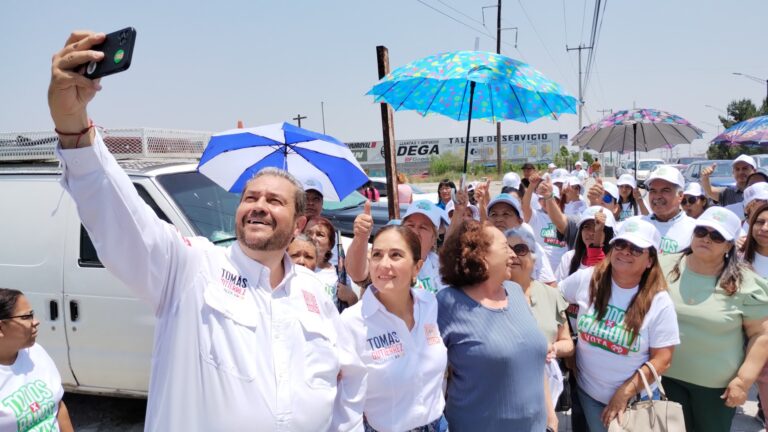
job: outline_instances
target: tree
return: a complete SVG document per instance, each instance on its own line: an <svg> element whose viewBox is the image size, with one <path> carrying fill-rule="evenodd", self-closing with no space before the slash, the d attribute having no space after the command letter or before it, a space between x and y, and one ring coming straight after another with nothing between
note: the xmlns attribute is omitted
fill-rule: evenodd
<svg viewBox="0 0 768 432"><path fill-rule="evenodd" d="M752 101L748 99L733 100L727 107L728 117L719 116L718 118L722 124L724 128L728 128L739 122L758 116L768 114L768 98L763 103L759 110ZM737 157L741 154L757 154L766 152L762 147L750 147L741 145L711 144L707 152L708 159L733 159Z"/></svg>

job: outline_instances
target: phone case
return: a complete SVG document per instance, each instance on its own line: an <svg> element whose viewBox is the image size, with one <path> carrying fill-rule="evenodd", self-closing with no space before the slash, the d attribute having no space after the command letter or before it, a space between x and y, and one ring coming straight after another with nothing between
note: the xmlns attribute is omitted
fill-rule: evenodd
<svg viewBox="0 0 768 432"><path fill-rule="evenodd" d="M124 29L106 35L104 42L93 47L92 50L104 52L104 57L102 61L98 62L91 62L85 65L85 76L90 79L96 79L127 70L130 66L136 37L136 30L130 26Z"/></svg>

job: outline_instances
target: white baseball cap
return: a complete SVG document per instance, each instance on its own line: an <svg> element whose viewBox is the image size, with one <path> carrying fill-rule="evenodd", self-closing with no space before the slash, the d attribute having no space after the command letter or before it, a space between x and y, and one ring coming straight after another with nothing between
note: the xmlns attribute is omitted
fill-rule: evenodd
<svg viewBox="0 0 768 432"><path fill-rule="evenodd" d="M521 182L521 178L517 173L513 172L508 172L510 173L505 174L502 181L502 187L510 187L514 189L519 189Z"/></svg>
<svg viewBox="0 0 768 432"><path fill-rule="evenodd" d="M635 179L632 175L628 174L622 174L618 179L616 184L618 185L616 186L622 186L624 185L632 187L633 189L637 187L637 184Z"/></svg>
<svg viewBox="0 0 768 432"><path fill-rule="evenodd" d="M605 192L609 193L612 197L618 201L620 196L619 192L618 187L617 185L609 182L604 182L603 184L603 188Z"/></svg>
<svg viewBox="0 0 768 432"><path fill-rule="evenodd" d="M435 228L439 230L441 221L447 221L448 219L445 211L429 200L418 200L411 203L402 219L404 223L408 217L414 214L422 214L428 217L435 227Z"/></svg>
<svg viewBox="0 0 768 432"><path fill-rule="evenodd" d="M606 215L605 226L614 227L616 223L615 219L612 213L603 207L601 206L591 206L586 209L581 213L579 222L578 226L580 227L586 222L591 220L595 220L595 215L600 212Z"/></svg>
<svg viewBox="0 0 768 432"><path fill-rule="evenodd" d="M577 161L574 166L582 166L582 162L581 161Z"/></svg>
<svg viewBox="0 0 768 432"><path fill-rule="evenodd" d="M717 206L706 209L696 220L696 226L702 226L712 228L718 232L728 241L733 241L739 234L741 227L741 222L738 216L731 211L722 207Z"/></svg>
<svg viewBox="0 0 768 432"><path fill-rule="evenodd" d="M567 170L560 168L554 170L551 174L551 179L553 183L560 182L565 182L567 178L571 175L570 174Z"/></svg>
<svg viewBox="0 0 768 432"><path fill-rule="evenodd" d="M746 155L743 154L738 157L732 161L732 166L740 162L742 162L746 163L754 168L758 168L756 162L752 156Z"/></svg>
<svg viewBox="0 0 768 432"><path fill-rule="evenodd" d="M476 189L477 183L477 182L472 181L474 182L470 182L467 186L467 191L473 191Z"/></svg>
<svg viewBox="0 0 768 432"><path fill-rule="evenodd" d="M555 163L550 163L549 165L548 163L548 168L557 168L557 165L553 164Z"/></svg>
<svg viewBox="0 0 768 432"><path fill-rule="evenodd" d="M584 187L580 178L576 176L568 176L565 181L563 185L564 187L575 186Z"/></svg>
<svg viewBox="0 0 768 432"><path fill-rule="evenodd" d="M705 195L702 188L700 184L696 182L691 182L693 183L688 183L684 191L684 195L688 195L692 196L701 197L705 196Z"/></svg>
<svg viewBox="0 0 768 432"><path fill-rule="evenodd" d="M678 169L668 166L663 165L656 168L647 179L644 183L650 187L650 186L654 180L660 179L668 182L675 185L679 186L681 189L685 187L685 180L683 176Z"/></svg>
<svg viewBox="0 0 768 432"><path fill-rule="evenodd" d="M756 183L748 187L744 190L743 195L744 207L748 206L752 201L757 200L768 200L768 183L760 182L761 183Z"/></svg>
<svg viewBox="0 0 768 432"><path fill-rule="evenodd" d="M305 179L303 182L303 187L305 192L311 190L313 190L317 192L321 195L323 195L323 188L321 183L317 180L313 178L308 178L310 179Z"/></svg>
<svg viewBox="0 0 768 432"><path fill-rule="evenodd" d="M635 216L627 219L620 225L616 236L609 242L612 244L618 240L625 240L641 248L653 248L658 252L660 247L661 239L661 235L654 225L642 219L642 216Z"/></svg>
<svg viewBox="0 0 768 432"><path fill-rule="evenodd" d="M476 205L468 204L467 206L471 213L474 220L479 220L480 216L479 210ZM450 200L445 207L445 213L449 218L452 217L451 212L455 211L455 204L453 200ZM450 220L446 223L450 225Z"/></svg>
<svg viewBox="0 0 768 432"><path fill-rule="evenodd" d="M497 195L491 200L487 206L486 211L490 213L490 209L497 203L505 203L513 207L517 213L518 217L522 218L523 216L521 205L519 200L511 195L509 194L503 193Z"/></svg>

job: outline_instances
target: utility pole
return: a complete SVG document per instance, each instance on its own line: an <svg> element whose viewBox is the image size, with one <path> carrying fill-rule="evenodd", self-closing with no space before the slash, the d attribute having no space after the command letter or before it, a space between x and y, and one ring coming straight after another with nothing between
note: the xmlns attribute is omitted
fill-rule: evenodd
<svg viewBox="0 0 768 432"><path fill-rule="evenodd" d="M396 175L397 175L396 160L396 146L394 130L393 108L387 103L383 101L380 105L381 111L385 165L385 174L387 182L388 210L390 219L399 219L400 217ZM390 70L388 49L384 46L376 46L377 53L378 75L379 79L389 74Z"/></svg>
<svg viewBox="0 0 768 432"><path fill-rule="evenodd" d="M297 114L297 117L292 118L293 120L297 120L298 124L298 127L301 127L301 120L304 119L309 118L305 116L301 116L301 114Z"/></svg>
<svg viewBox="0 0 768 432"><path fill-rule="evenodd" d="M497 173L501 179L503 173L501 149L501 122L497 121L496 124L497 133L496 140L497 164ZM500 54L501 46L501 16L502 0L498 0L497 13L497 41L496 50L497 54Z"/></svg>
<svg viewBox="0 0 768 432"><path fill-rule="evenodd" d="M322 120L323 134L326 134L325 124L324 115L324 101L321 101L321 114Z"/></svg>
<svg viewBox="0 0 768 432"><path fill-rule="evenodd" d="M611 109L604 109L602 110L598 110L596 111L601 113L601 118L604 118L606 113L613 113L613 110ZM613 151L609 152L610 158L610 162L613 163ZM617 152L618 156L617 157L620 163L620 152Z"/></svg>
<svg viewBox="0 0 768 432"><path fill-rule="evenodd" d="M590 50L594 48L591 46L588 47L581 44L576 48L569 48L566 44L566 52L571 51L578 50L578 66L579 70L578 85L579 94L578 117L578 124L579 132L583 126L582 115L584 100L583 102L582 85L582 51L588 49ZM579 152L579 160L583 160L583 152L580 147Z"/></svg>
<svg viewBox="0 0 768 432"><path fill-rule="evenodd" d="M517 46L517 37L518 27L501 28L501 14L502 0L498 0L498 5L481 7L483 19L483 26L485 26L485 17L484 13L486 8L490 8L497 7L497 22L496 53L501 55L501 30L516 30L515 41L515 49ZM496 123L497 131L496 141L497 165L497 172L500 177L503 175L501 141L501 122L497 121Z"/></svg>

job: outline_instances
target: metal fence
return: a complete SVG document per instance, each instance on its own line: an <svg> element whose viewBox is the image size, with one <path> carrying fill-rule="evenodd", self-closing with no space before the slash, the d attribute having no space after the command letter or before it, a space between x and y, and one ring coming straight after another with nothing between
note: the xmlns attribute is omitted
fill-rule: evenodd
<svg viewBox="0 0 768 432"><path fill-rule="evenodd" d="M132 129L102 129L102 136L107 147L118 159L139 158L199 158L206 146L211 136L211 132L149 128L134 128ZM54 150L58 141L57 135L52 131L38 131L34 132L6 132L0 133L0 161L10 162L15 161L27 161L55 159Z"/></svg>

